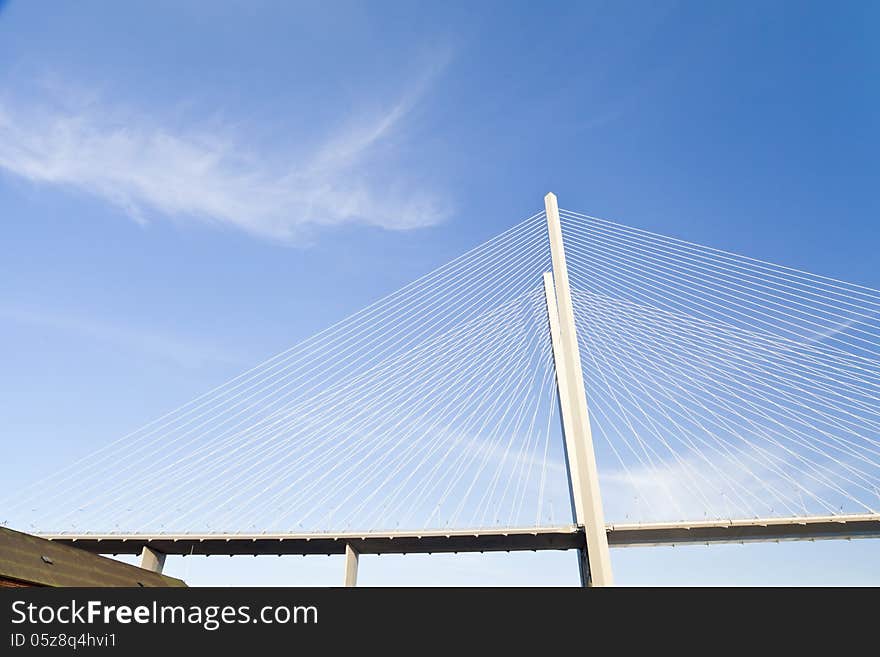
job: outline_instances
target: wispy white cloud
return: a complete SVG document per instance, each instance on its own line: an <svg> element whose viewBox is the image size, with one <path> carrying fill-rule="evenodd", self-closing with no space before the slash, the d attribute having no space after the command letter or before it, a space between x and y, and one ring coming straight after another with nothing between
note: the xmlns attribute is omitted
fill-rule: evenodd
<svg viewBox="0 0 880 657"><path fill-rule="evenodd" d="M849 329L856 325L867 324L871 319L863 317L853 317L839 322L827 328L815 331L813 335L804 340L802 344L810 345L822 342L827 339L836 337L842 334L846 337L850 333ZM871 312L871 317L875 314Z"/></svg>
<svg viewBox="0 0 880 657"><path fill-rule="evenodd" d="M212 364L242 366L248 359L207 343L203 340L192 340L155 331L136 328L89 317L48 312L26 308L7 307L0 309L0 320L76 335L101 344L123 349L128 352L141 354L167 361L183 367L193 369Z"/></svg>
<svg viewBox="0 0 880 657"><path fill-rule="evenodd" d="M232 227L260 237L287 242L302 242L317 227L356 223L398 231L436 224L447 215L450 206L440 193L417 184L396 159L400 129L432 79L436 65L393 105L371 116L348 117L337 134L329 135L309 153L284 156L256 152L239 130L226 126L215 130L170 128L145 115L92 100L71 101L69 93L60 101L50 93L41 101L22 102L0 97L0 168L31 182L71 187L111 202L142 223L156 214Z"/></svg>
<svg viewBox="0 0 880 657"><path fill-rule="evenodd" d="M818 458L811 450L797 457L789 450L745 444L738 449L736 458L716 453L700 458L692 455L653 464L632 464L628 470L604 470L599 473L607 521L612 522L694 520L806 515L823 515L836 512L861 513L871 509L865 502L874 503L873 496L851 483L855 478L851 468L859 466L844 459ZM805 465L807 458L812 465Z"/></svg>

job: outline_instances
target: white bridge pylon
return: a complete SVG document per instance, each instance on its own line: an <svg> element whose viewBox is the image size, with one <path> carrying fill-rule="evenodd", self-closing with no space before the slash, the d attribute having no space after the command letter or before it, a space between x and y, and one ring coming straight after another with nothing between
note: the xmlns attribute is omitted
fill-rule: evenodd
<svg viewBox="0 0 880 657"><path fill-rule="evenodd" d="M548 193L542 211L399 290L182 406L0 502L9 526L102 553L141 553L143 566L161 571L167 554L344 554L346 586L355 584L361 554L539 550L577 550L582 585L605 586L613 584L609 547L877 537L880 524L880 291L566 210Z"/></svg>
<svg viewBox="0 0 880 657"><path fill-rule="evenodd" d="M547 304L567 460L567 469L577 524L585 528L586 546L580 551L579 566L582 585L611 586L613 582L609 550L585 390L562 232L556 196L549 192L545 198L545 213L547 218L553 273L544 273L544 286Z"/></svg>

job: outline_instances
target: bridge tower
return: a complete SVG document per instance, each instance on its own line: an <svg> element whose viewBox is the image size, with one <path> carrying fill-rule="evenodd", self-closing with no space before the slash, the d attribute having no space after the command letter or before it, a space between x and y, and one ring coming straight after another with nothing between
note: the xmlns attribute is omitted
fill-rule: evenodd
<svg viewBox="0 0 880 657"><path fill-rule="evenodd" d="M583 586L611 586L613 582L610 558L588 410L561 227L557 199L553 192L545 195L545 205L553 272L544 273L544 283L552 345L558 388L558 398L564 437L570 490L576 523L584 528L586 546L578 551L581 582Z"/></svg>

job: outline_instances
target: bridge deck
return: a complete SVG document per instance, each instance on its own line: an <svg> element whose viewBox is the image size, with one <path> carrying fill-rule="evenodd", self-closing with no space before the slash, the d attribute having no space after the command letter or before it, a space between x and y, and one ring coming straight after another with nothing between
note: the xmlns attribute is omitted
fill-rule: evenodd
<svg viewBox="0 0 880 657"><path fill-rule="evenodd" d="M377 533L245 534L44 534L43 537L101 554L139 554L145 545L161 553L176 555L279 555L344 554L346 543L362 554L387 554L550 550L563 550L581 547L584 543L583 529L572 525L559 527ZM638 524L615 524L607 527L609 544L614 547L648 546L800 540L841 539L880 537L880 514L851 515Z"/></svg>

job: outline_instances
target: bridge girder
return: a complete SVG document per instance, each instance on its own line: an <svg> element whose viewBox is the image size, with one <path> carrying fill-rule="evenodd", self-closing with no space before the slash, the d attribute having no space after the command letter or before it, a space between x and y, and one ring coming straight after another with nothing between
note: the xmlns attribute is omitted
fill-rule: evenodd
<svg viewBox="0 0 880 657"><path fill-rule="evenodd" d="M571 525L540 528L499 529L370 533L200 534L44 534L43 537L101 554L141 554L144 548L163 554L180 555L317 555L346 554L346 545L359 554L393 554L565 550L581 548L584 543L583 527ZM880 538L880 514L699 521L689 522L612 524L605 528L610 547L665 546L696 544L733 543L837 539Z"/></svg>

